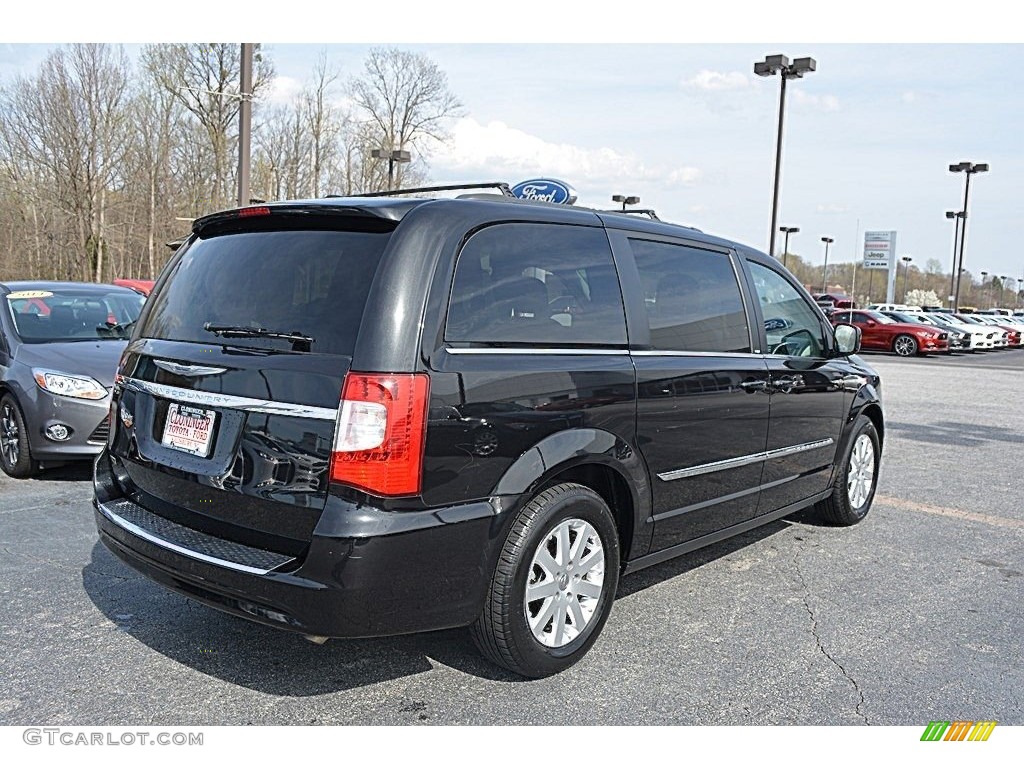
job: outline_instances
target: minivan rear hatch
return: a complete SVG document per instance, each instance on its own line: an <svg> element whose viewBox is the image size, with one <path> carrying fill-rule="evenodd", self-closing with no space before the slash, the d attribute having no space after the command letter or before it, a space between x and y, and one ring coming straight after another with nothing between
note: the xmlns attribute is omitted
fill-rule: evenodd
<svg viewBox="0 0 1024 768"><path fill-rule="evenodd" d="M119 380L118 424L111 449L126 496L154 513L203 532L259 548L294 555L302 553L326 503L330 460L339 401L371 284L396 222L373 215L296 213L260 207L254 215L213 218L176 254L139 319L140 326L122 361Z"/></svg>

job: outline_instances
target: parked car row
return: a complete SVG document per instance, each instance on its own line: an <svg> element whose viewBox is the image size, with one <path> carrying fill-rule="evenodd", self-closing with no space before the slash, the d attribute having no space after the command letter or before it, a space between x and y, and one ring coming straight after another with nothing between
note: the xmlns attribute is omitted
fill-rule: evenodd
<svg viewBox="0 0 1024 768"><path fill-rule="evenodd" d="M1016 316L955 313L947 311L924 311L918 308L909 307L902 310L846 310L831 312L830 317L833 324L850 323L862 330L862 345L865 350L890 352L907 357L932 353L970 352L1021 347L1024 342L1024 317Z"/></svg>

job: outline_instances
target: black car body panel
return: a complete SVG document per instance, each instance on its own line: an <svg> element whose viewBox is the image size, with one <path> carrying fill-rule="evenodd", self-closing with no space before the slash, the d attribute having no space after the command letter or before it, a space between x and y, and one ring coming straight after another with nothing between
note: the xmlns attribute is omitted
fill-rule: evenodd
<svg viewBox="0 0 1024 768"><path fill-rule="evenodd" d="M246 219L231 211L196 221L193 235L168 264L138 325L114 386L116 418L109 450L96 464L96 519L103 540L119 557L171 589L240 616L312 635L348 637L394 634L471 624L480 614L495 565L517 513L540 491L558 482L584 483L609 501L618 528L624 571L634 570L812 504L829 493L850 427L862 412L883 428L878 376L857 357L837 354L832 328L804 290L770 257L693 229L625 216L503 198L451 200L353 198L268 205ZM259 244L259 232L290 245L313 231L380 234L372 268L349 280L366 282L358 302L333 302L317 286L338 283L298 247L288 268L273 267L277 322L253 330L307 333L312 345L275 339L203 336L200 316L181 325L164 305L188 305L195 288L180 274L192 248L213 244L228 258L244 259L231 237ZM378 493L334 476L348 380L370 375L427 377L419 482L416 493ZM726 334L734 346L719 352L667 348L661 335L675 276L650 277L660 247L680 248L681 258L707 258L708 273L730 290L731 326L702 320L693 325L707 344ZM794 293L786 300L810 314L815 354L789 353L791 318L763 316L754 269L769 269ZM174 403L214 412L208 455L196 455L165 444L162 435ZM218 322L250 327L263 309L240 288L210 299L194 298ZM501 227L519 227L525 242L538 231L589 244L585 249L523 255ZM329 329L325 305L346 313L352 348L317 352L326 339L303 322ZM495 315L478 328L458 324L469 305ZM527 258L526 268L502 277L503 259ZM480 337L496 329L533 338ZM504 305L510 287L523 291L518 304ZM216 301L236 302L256 309L223 309Z"/></svg>

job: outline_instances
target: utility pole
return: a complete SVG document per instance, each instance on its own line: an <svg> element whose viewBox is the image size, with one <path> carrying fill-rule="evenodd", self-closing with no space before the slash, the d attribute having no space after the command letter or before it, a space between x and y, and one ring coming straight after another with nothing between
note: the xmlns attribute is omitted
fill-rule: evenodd
<svg viewBox="0 0 1024 768"><path fill-rule="evenodd" d="M253 57L254 43L241 43L240 79L239 138L238 197L237 203L239 207L248 205L250 200L250 174L252 105Z"/></svg>

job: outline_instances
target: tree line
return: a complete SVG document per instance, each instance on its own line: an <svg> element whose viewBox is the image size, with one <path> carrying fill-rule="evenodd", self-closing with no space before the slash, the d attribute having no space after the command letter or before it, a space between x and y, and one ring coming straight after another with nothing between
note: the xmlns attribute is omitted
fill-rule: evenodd
<svg viewBox="0 0 1024 768"><path fill-rule="evenodd" d="M861 262L829 263L827 277L823 273L823 265L811 263L797 254L789 253L786 257L786 266L812 293L839 292L853 297L861 307L873 302L882 303L886 300L887 270L866 270ZM908 297L916 291L916 299L927 295L929 302L949 306L947 298L951 291L951 273L944 270L942 261L929 257L923 265L898 263L895 290L895 303L919 303L912 301L903 302L904 294ZM1024 280L1019 281L1009 275L1005 281L999 276L984 274L976 275L965 269L961 276L959 305L985 308L996 306L1011 308L1024 305ZM823 291L823 280L827 280L828 291Z"/></svg>
<svg viewBox="0 0 1024 768"><path fill-rule="evenodd" d="M240 55L238 43L148 45L133 62L119 45L77 44L54 48L34 71L0 81L0 278L105 281L118 277L154 278L172 252L163 245L188 233L191 219L236 204ZM257 48L254 64L251 195L260 200L292 199L380 190L388 184L387 161L371 157L373 149L411 151L413 161L396 165L394 185L414 185L423 181L431 148L448 139L446 126L462 109L442 70L426 56L395 48L372 48L358 74L345 78L321 54L300 93L285 104L266 100L276 72L268 51Z"/></svg>

